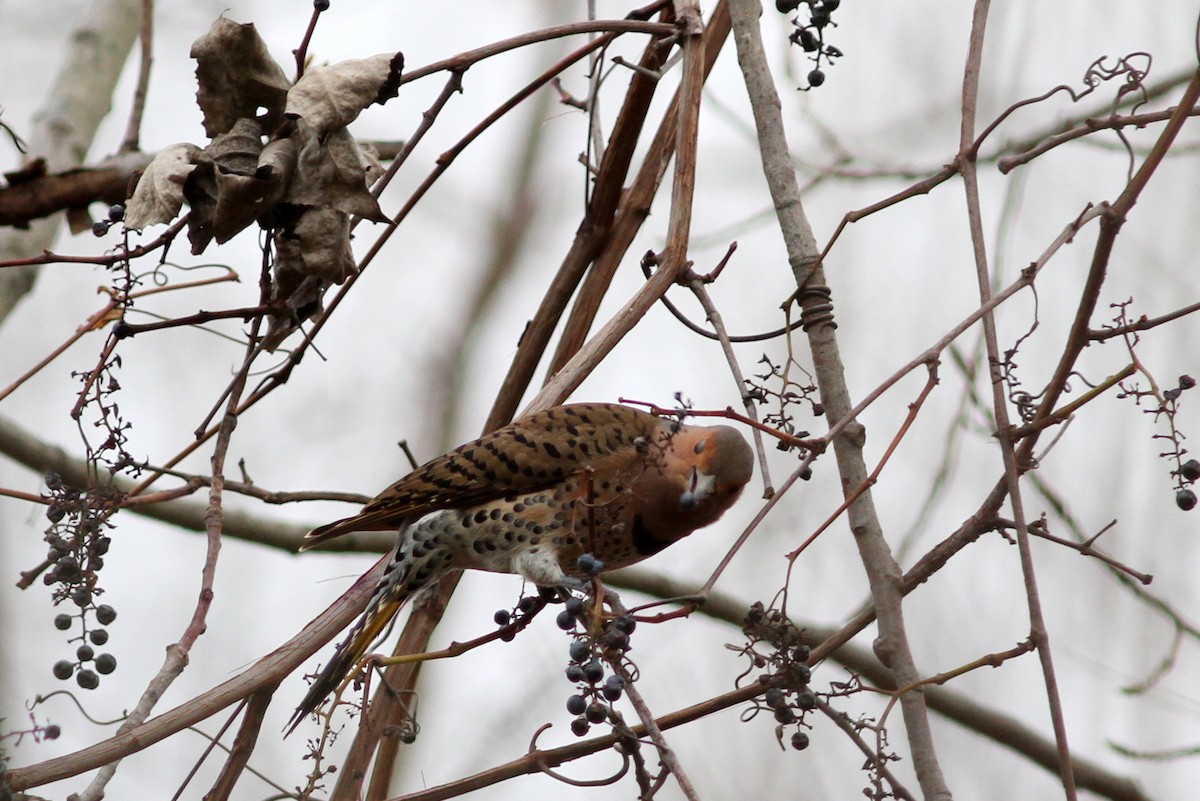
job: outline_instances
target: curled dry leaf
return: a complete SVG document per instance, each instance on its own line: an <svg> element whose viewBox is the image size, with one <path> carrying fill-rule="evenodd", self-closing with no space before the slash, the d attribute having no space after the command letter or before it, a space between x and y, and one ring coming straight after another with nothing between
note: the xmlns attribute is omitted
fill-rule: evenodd
<svg viewBox="0 0 1200 801"><path fill-rule="evenodd" d="M259 119L264 130L272 131L283 122L283 109L291 83L279 65L275 62L253 24L239 24L222 17L215 21L208 32L193 43L190 53L197 62L196 73L198 84L197 101L204 117L203 122L207 136L213 137L230 130L240 118Z"/></svg>
<svg viewBox="0 0 1200 801"><path fill-rule="evenodd" d="M285 199L288 203L307 206L326 206L377 222L389 222L376 200L368 190L372 168L371 155L363 151L352 135L344 128L336 129L322 143L309 126L300 121L292 139L302 141L295 177L288 189ZM377 171L379 166L376 159L372 165Z"/></svg>
<svg viewBox="0 0 1200 801"><path fill-rule="evenodd" d="M181 143L165 148L153 159L142 174L132 198L126 206L125 227L139 231L150 225L170 222L179 214L184 198L184 186L188 178L197 166L197 161L202 157L202 150L189 143Z"/></svg>
<svg viewBox="0 0 1200 801"><path fill-rule="evenodd" d="M332 132L353 122L364 108L374 103L382 104L397 95L404 59L399 52L373 56L365 59L347 60L333 65L313 68L306 72L288 93L285 112L288 117L304 119L322 140Z"/></svg>

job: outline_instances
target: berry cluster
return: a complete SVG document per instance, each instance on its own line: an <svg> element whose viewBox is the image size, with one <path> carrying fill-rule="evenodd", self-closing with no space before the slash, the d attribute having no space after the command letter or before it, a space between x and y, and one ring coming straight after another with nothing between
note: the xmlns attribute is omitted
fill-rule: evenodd
<svg viewBox="0 0 1200 801"><path fill-rule="evenodd" d="M584 736L592 725L603 723L609 716L611 705L622 697L625 687L624 678L614 673L606 673L603 660L614 661L622 659L630 647L630 635L636 626L635 618L627 615L612 617L604 621L597 636L591 636L585 631L577 631L575 623L587 621L587 610L582 600L573 596L567 599L557 621L559 626L576 634L568 649L570 661L565 671L566 678L576 685L576 692L567 699L566 706L568 712L576 717L571 724L571 730L577 736Z"/></svg>
<svg viewBox="0 0 1200 801"><path fill-rule="evenodd" d="M120 204L116 204L109 207L106 220L95 222L92 227L93 234L97 237L102 237L106 235L111 227L124 219L125 213L125 207Z"/></svg>
<svg viewBox="0 0 1200 801"><path fill-rule="evenodd" d="M1160 392L1154 385L1149 389L1141 389L1137 384L1129 385L1122 383L1118 398L1133 398L1135 403L1141 407L1143 399L1149 402L1150 408L1144 409L1145 413L1152 415L1157 422L1160 418L1165 419L1168 428L1167 432L1154 434L1153 439L1166 441L1170 447L1158 455L1174 462L1175 466L1171 473L1175 483L1175 503L1180 510L1189 511L1197 506L1197 493L1191 488L1200 478L1200 460L1183 458L1188 452L1182 443L1186 437L1176 424L1182 394L1196 387L1198 381L1186 373L1178 378L1177 386Z"/></svg>
<svg viewBox="0 0 1200 801"><path fill-rule="evenodd" d="M1175 445L1174 449L1164 455L1175 460L1177 467L1172 473L1176 480L1176 504L1182 511L1190 511L1197 506L1197 496L1191 487L1200 477L1200 460L1192 458L1185 461L1182 457L1188 452L1179 444L1183 436L1175 429L1174 420L1180 397L1183 392L1194 388L1198 384L1193 377L1185 374L1179 377L1177 387L1163 391L1163 403L1157 413L1166 414L1171 421L1171 435L1157 435L1158 437L1170 439Z"/></svg>
<svg viewBox="0 0 1200 801"><path fill-rule="evenodd" d="M519 630L525 627L548 603L559 603L558 590L550 587L538 587L538 596L525 596L520 598L515 608L511 610L503 609L498 610L494 613L493 620L502 630L499 634L499 639L506 642L513 640Z"/></svg>
<svg viewBox="0 0 1200 801"><path fill-rule="evenodd" d="M790 745L797 750L804 750L810 743L804 716L818 705L817 694L810 689L811 670L807 663L811 657L810 647L798 643L800 633L778 610L765 608L761 602L755 602L743 622L743 630L749 641L736 649L750 660L751 665L738 680L757 670L767 669L757 677L757 682L767 688L743 719L748 720L764 710L770 710L777 724L776 734L782 744L785 727L795 726L790 738ZM770 645L772 649L764 654L757 647L764 643Z"/></svg>
<svg viewBox="0 0 1200 801"><path fill-rule="evenodd" d="M796 11L803 5L807 11L808 19L803 23L799 15L792 18L791 22L795 29L789 37L791 43L802 48L814 63L814 67L807 75L808 87L799 87L804 91L821 86L827 77L821 67L823 62L831 67L834 59L844 55L839 49L825 42L825 33L827 28L837 26L832 21L832 14L839 8L841 0L776 0L776 8L780 13L787 14Z"/></svg>
<svg viewBox="0 0 1200 801"><path fill-rule="evenodd" d="M54 586L53 596L56 605L69 601L79 610L76 614L58 613L53 623L59 631L70 631L78 620L82 632L68 642L78 642L74 660L60 660L54 664L53 674L64 681L74 675L79 686L85 689L95 689L99 683L99 674L113 673L117 661L109 652L96 655L94 647L106 645L109 635L106 627L116 619L116 611L108 604L96 604L95 598L104 592L98 585L98 575L112 541L106 532L111 525L108 521L117 501L102 489L82 491L66 487L59 476L51 474L44 478L51 497L46 514L51 523L44 536L49 547L43 581L48 586ZM98 625L88 625L92 615ZM83 667L90 662L94 669Z"/></svg>

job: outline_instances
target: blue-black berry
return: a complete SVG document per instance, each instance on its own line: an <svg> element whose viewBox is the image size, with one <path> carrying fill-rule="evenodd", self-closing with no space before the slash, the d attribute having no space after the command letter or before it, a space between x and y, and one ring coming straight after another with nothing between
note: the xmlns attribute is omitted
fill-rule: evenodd
<svg viewBox="0 0 1200 801"><path fill-rule="evenodd" d="M602 665L598 660L594 659L583 666L584 676L589 683L596 683L602 680L604 676L604 670Z"/></svg>
<svg viewBox="0 0 1200 801"><path fill-rule="evenodd" d="M54 625L57 630L67 630L71 628L73 621L72 616L59 613L54 619Z"/></svg>
<svg viewBox="0 0 1200 801"><path fill-rule="evenodd" d="M804 731L798 731L792 734L791 743L792 747L797 750L805 750L809 745L809 736Z"/></svg>
<svg viewBox="0 0 1200 801"><path fill-rule="evenodd" d="M590 646L586 640L574 640L569 647L569 654L571 659L576 662L581 663L590 656Z"/></svg>
<svg viewBox="0 0 1200 801"><path fill-rule="evenodd" d="M505 626L509 624L511 620L511 616L509 610L501 609L496 611L493 617L495 623L499 626Z"/></svg>
<svg viewBox="0 0 1200 801"><path fill-rule="evenodd" d="M314 9L318 12L323 12L329 9L330 5L330 0L314 0L313 5Z"/></svg>
<svg viewBox="0 0 1200 801"><path fill-rule="evenodd" d="M52 670L55 677L61 680L69 679L74 674L74 664L66 660L59 660L54 665Z"/></svg>
<svg viewBox="0 0 1200 801"><path fill-rule="evenodd" d="M104 629L96 629L88 632L88 637L92 644L97 645L103 645L109 640L109 633Z"/></svg>
<svg viewBox="0 0 1200 801"><path fill-rule="evenodd" d="M586 699L582 696L577 694L569 697L566 706L568 712L574 715L580 715L586 710L588 705Z"/></svg>
<svg viewBox="0 0 1200 801"><path fill-rule="evenodd" d="M1197 505L1197 496L1191 489L1182 489L1176 492L1176 503L1179 508L1184 511L1189 511Z"/></svg>
<svg viewBox="0 0 1200 801"><path fill-rule="evenodd" d="M84 689L95 689L99 684L99 677L94 671L85 669L79 671L76 675L76 680L79 686Z"/></svg>
<svg viewBox="0 0 1200 801"><path fill-rule="evenodd" d="M586 735L590 727L590 725L586 719L582 717L580 717L573 720L571 724L571 729L572 733L579 737Z"/></svg>
<svg viewBox="0 0 1200 801"><path fill-rule="evenodd" d="M1180 472L1181 476L1186 480L1190 482L1194 482L1200 478L1200 461L1195 459L1191 459L1181 465Z"/></svg>
<svg viewBox="0 0 1200 801"><path fill-rule="evenodd" d="M114 608L106 604L102 604L96 608L95 614L98 622L102 625L110 625L115 619L117 614Z"/></svg>
<svg viewBox="0 0 1200 801"><path fill-rule="evenodd" d="M94 655L94 650L90 645L82 644L77 648L76 657L81 662L86 662L91 660Z"/></svg>
<svg viewBox="0 0 1200 801"><path fill-rule="evenodd" d="M98 672L106 675L111 673L116 669L117 661L113 655L108 653L103 653L95 658L95 667Z"/></svg>
<svg viewBox="0 0 1200 801"><path fill-rule="evenodd" d="M624 682L620 676L614 675L610 675L606 680L601 691L606 700L613 702L619 700L622 694L624 687Z"/></svg>
<svg viewBox="0 0 1200 801"><path fill-rule="evenodd" d="M604 565L602 561L596 558L593 554L585 553L580 556L577 560L577 568L583 573L590 576L596 575L604 570Z"/></svg>
<svg viewBox="0 0 1200 801"><path fill-rule="evenodd" d="M575 625L575 616L565 609L560 611L556 617L556 623L559 628L568 631L574 629Z"/></svg>
<svg viewBox="0 0 1200 801"><path fill-rule="evenodd" d="M110 206L107 213L109 221L113 223L117 223L124 219L125 213L125 207L120 204L115 204Z"/></svg>

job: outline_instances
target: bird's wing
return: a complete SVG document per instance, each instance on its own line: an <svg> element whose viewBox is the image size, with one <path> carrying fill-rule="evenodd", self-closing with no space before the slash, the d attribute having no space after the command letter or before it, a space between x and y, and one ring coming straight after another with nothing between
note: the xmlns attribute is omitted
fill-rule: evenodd
<svg viewBox="0 0 1200 801"><path fill-rule="evenodd" d="M356 515L313 529L306 537L304 551L348 532L393 529L433 511L471 506L513 494L522 494L548 488L587 468L599 471L618 468L642 458L646 441L668 423L644 412L616 404L572 404L534 413L429 461L383 491Z"/></svg>

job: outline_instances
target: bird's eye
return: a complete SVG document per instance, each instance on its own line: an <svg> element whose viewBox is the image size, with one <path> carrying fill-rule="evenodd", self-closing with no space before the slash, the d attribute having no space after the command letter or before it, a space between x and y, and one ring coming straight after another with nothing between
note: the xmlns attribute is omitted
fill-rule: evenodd
<svg viewBox="0 0 1200 801"><path fill-rule="evenodd" d="M695 454L701 454L705 450L707 443L707 439L701 439L695 444L694 449Z"/></svg>

